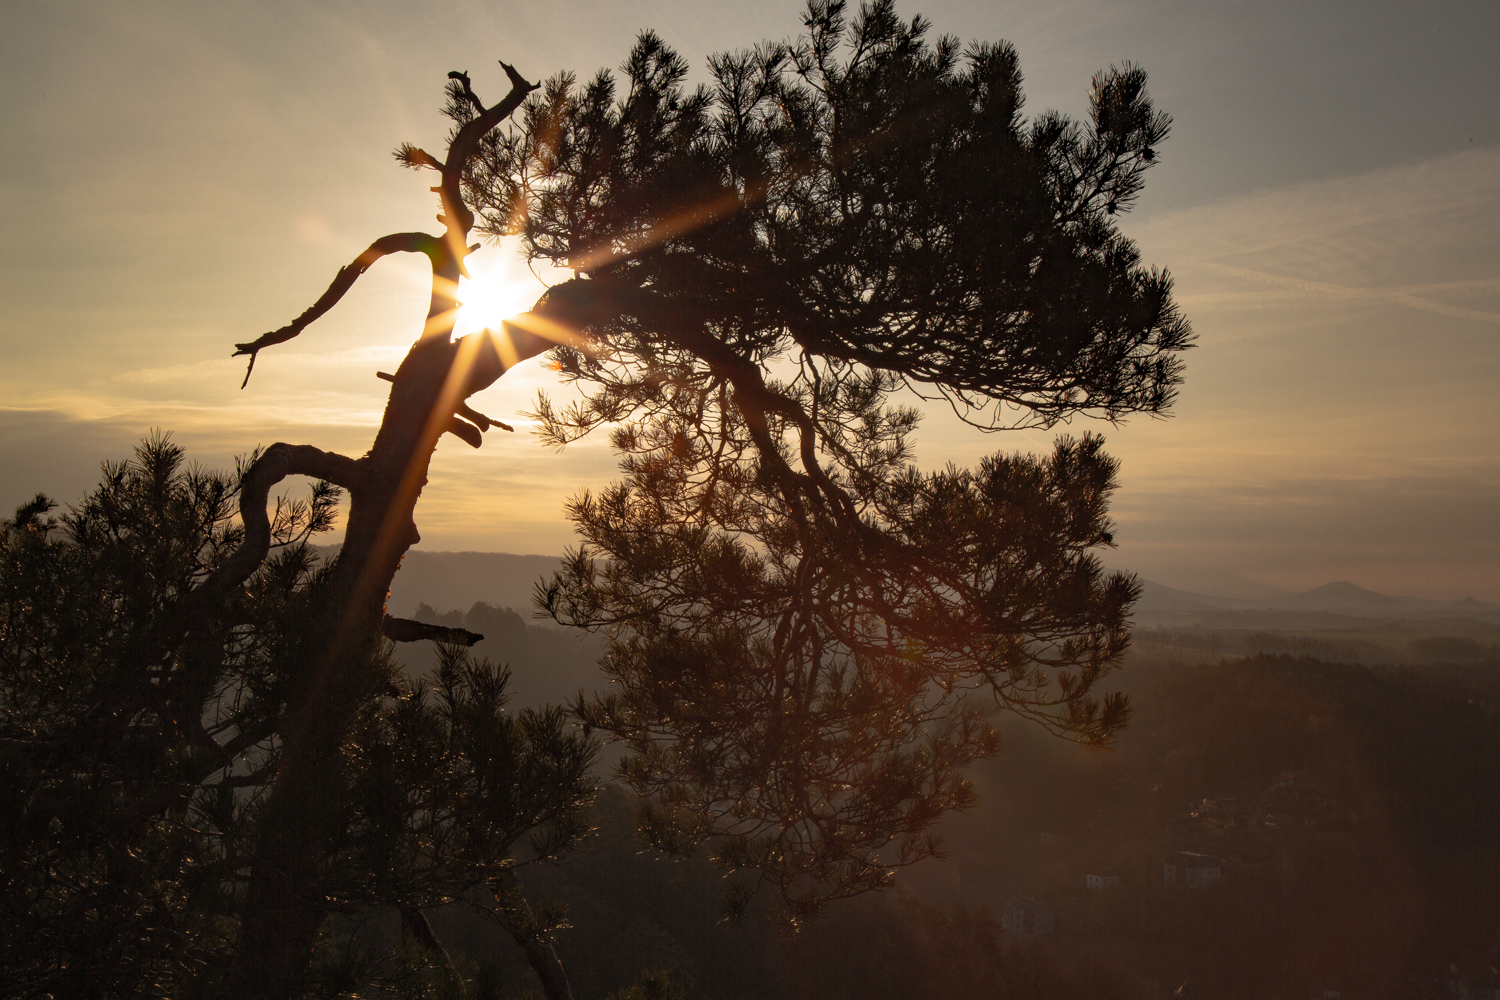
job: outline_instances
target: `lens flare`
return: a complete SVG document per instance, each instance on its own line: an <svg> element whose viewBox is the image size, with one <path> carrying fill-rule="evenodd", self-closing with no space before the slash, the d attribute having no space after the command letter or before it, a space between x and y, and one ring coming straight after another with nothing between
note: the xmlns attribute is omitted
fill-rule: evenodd
<svg viewBox="0 0 1500 1000"><path fill-rule="evenodd" d="M455 321L455 334L460 336L488 328L499 329L502 321L529 310L546 287L517 262L508 258L514 255L480 251L468 257L467 268L471 276L460 279L457 297L461 304Z"/></svg>

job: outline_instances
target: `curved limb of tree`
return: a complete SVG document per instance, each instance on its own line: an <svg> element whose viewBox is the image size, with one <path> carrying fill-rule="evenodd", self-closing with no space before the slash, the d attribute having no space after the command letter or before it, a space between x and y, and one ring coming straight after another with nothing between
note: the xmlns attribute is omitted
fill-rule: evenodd
<svg viewBox="0 0 1500 1000"><path fill-rule="evenodd" d="M353 285L360 276L382 257L396 252L421 252L434 259L440 252L440 242L435 238L422 232L389 234L375 241L352 262L340 270L328 288L316 302L289 324L261 336L254 341L235 345L237 349L232 356L250 356L242 389L247 385L259 351L267 347L283 343L295 338L313 322L328 312Z"/></svg>
<svg viewBox="0 0 1500 1000"><path fill-rule="evenodd" d="M361 461L306 445L294 445L278 442L265 450L242 476L240 484L240 509L245 535L238 549L192 592L191 600L207 603L219 601L245 582L265 560L271 545L271 522L267 512L270 489L289 476L302 475L333 483L353 493L361 489L364 482Z"/></svg>
<svg viewBox="0 0 1500 1000"><path fill-rule="evenodd" d="M622 315L648 317L653 329L679 349L689 352L719 381L731 388L730 400L740 411L761 459L788 487L787 501L800 508L803 501L794 495L809 487L817 496L812 506L857 529L859 523L855 505L847 492L830 478L818 456L820 436L808 412L797 400L769 386L761 366L709 332L705 318L693 315L690 308L646 289L607 279L573 279L551 288L531 313L578 332L604 327ZM772 414L789 422L797 431L796 447L804 471L797 473L786 460L769 425Z"/></svg>

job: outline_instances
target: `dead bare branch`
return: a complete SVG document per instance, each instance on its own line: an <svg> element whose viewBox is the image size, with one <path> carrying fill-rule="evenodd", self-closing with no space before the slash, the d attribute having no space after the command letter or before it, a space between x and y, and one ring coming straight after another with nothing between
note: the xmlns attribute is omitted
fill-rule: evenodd
<svg viewBox="0 0 1500 1000"><path fill-rule="evenodd" d="M464 629L437 625L386 615L382 623L382 634L393 642L413 642L425 640L471 646L483 640L484 636Z"/></svg>
<svg viewBox="0 0 1500 1000"><path fill-rule="evenodd" d="M488 110L473 92L467 74L454 72L448 75L461 83L466 97L474 104L479 113L461 127L450 143L439 192L443 203L444 222L451 233L460 233L460 244L474 224L474 216L462 197L462 182L467 165L477 155L482 138L511 115L539 85L528 82L512 67L501 62L513 87L507 96Z"/></svg>
<svg viewBox="0 0 1500 1000"><path fill-rule="evenodd" d="M434 258L442 249L439 239L424 233L407 232L391 234L376 240L352 262L340 270L328 288L318 300L291 323L261 336L252 342L237 344L233 357L248 355L250 359L242 389L247 384L259 351L266 347L286 342L298 336L305 328L332 308L366 270L382 257L397 252L423 252Z"/></svg>
<svg viewBox="0 0 1500 1000"><path fill-rule="evenodd" d="M497 427L508 432L513 432L515 428L505 423L488 417L472 408L465 403L461 403L457 410L457 414L479 427L482 431L487 430L491 427Z"/></svg>

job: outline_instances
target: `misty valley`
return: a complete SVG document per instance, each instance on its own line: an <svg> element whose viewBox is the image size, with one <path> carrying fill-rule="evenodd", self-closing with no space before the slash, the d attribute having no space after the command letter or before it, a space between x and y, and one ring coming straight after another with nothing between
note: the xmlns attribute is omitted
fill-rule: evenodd
<svg viewBox="0 0 1500 1000"><path fill-rule="evenodd" d="M705 858L670 859L645 847L635 831L636 800L620 786L608 783L593 812L597 832L575 855L526 876L536 896L563 903L570 921L557 946L583 996L623 990L648 968L688 996L738 998L1079 997L1490 997L1500 985L1500 607L1482 602L1427 602L1390 598L1343 583L1301 595L1255 601L1205 597L1148 584L1137 611L1134 647L1113 682L1129 694L1135 712L1116 749L1093 753L1002 715L1005 748L974 770L978 805L942 823L945 856L902 871L893 891L836 902L792 936L777 928L764 904L737 920L723 919L724 878ZM565 702L600 685L597 642L533 621L527 598L545 557L418 552L393 583L392 607L422 620L484 633L474 652L511 665L518 705ZM454 910L432 917L440 934L503 983L525 983L525 961L505 937ZM400 652L414 674L432 668L434 653L411 645ZM425 583L443 596L439 607L469 606L440 612L417 596Z"/></svg>

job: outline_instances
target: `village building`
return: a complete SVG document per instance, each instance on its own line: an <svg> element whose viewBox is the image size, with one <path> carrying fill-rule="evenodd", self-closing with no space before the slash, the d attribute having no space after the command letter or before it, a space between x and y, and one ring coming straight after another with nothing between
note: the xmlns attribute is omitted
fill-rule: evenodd
<svg viewBox="0 0 1500 1000"><path fill-rule="evenodd" d="M1164 858L1163 881L1166 886L1193 889L1205 889L1222 878L1222 860L1216 856L1193 851L1178 851Z"/></svg>
<svg viewBox="0 0 1500 1000"><path fill-rule="evenodd" d="M1112 868L1096 866L1087 871L1085 877L1085 885L1088 890L1102 890L1120 885L1120 879L1117 871Z"/></svg>
<svg viewBox="0 0 1500 1000"><path fill-rule="evenodd" d="M1001 926L1005 931L1019 935L1040 936L1053 933L1056 927L1055 916L1051 908L1044 901L1034 898L1011 897L1006 903L1002 913Z"/></svg>

